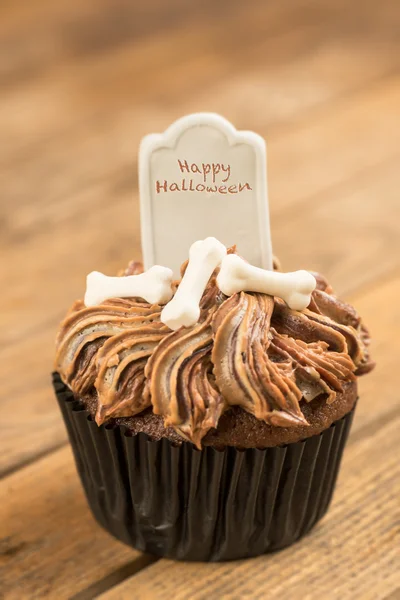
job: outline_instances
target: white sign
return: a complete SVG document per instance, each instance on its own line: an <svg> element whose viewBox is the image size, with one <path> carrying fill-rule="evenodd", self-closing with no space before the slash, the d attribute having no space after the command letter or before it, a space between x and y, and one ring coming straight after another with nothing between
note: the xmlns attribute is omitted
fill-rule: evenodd
<svg viewBox="0 0 400 600"><path fill-rule="evenodd" d="M237 131L232 124L217 114L209 113L199 113L186 116L173 123L163 134L151 134L143 138L140 148L139 167L142 249L145 270L156 264L170 267L178 278L181 263L187 259L189 248L193 242L213 236L228 247L236 244L238 253L252 264L267 269L272 269L272 254L269 221L266 169L266 146L264 140L253 132Z"/></svg>

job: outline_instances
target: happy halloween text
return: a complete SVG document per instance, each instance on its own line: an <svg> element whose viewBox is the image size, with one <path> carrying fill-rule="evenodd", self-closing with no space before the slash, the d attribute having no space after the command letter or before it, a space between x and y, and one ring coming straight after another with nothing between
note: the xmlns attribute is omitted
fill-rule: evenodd
<svg viewBox="0 0 400 600"><path fill-rule="evenodd" d="M236 194L246 190L253 190L249 183L236 182L236 183L229 182L231 175L231 165L220 163L200 163L202 164L193 163L189 164L188 160L177 160L180 171L187 177L182 178L180 182L171 182L167 180L157 180L155 183L157 194L164 192L180 192L184 191L229 194ZM187 178L192 174L202 176L202 182L200 183L192 178Z"/></svg>

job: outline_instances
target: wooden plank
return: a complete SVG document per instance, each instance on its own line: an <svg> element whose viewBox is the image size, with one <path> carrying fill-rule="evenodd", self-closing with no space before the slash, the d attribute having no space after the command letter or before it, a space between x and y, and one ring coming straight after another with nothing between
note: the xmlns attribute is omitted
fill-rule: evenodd
<svg viewBox="0 0 400 600"><path fill-rule="evenodd" d="M334 186L342 185L351 178L364 177L371 169L398 154L398 144L392 132L400 122L397 106L400 100L400 78L398 74L381 81L371 87L322 110L287 128L286 132L274 135L269 140L269 149L270 191L272 200L280 208L290 209L299 202L307 202Z"/></svg>
<svg viewBox="0 0 400 600"><path fill-rule="evenodd" d="M279 33L281 27L292 28L297 24L300 36L302 29L311 27L312 35L307 37L318 46L328 35L334 36L341 32L341 41L364 36L381 52L385 51L387 43L396 39L396 21L399 12L390 0L381 0L378 20L374 2L370 0L364 1L362 18L357 10L351 11L344 0L322 5L316 0L304 0L295 4L286 0L282 0L278 7L266 5L262 0L250 0L244 10L240 0L220 3L217 12L213 0L206 0L199 5L188 6L185 0L173 0L166 5L160 0L153 0L139 5L118 0L87 1L84 6L76 0L72 0L68 5L42 0L33 4L14 0L7 6L3 1L0 28L0 42L1 56L8 56L0 71L12 80L36 77L43 71L56 70L66 62L82 61L94 54L109 52L122 47L126 48L148 34L160 36L160 30L174 30L187 28L197 23L197 30L204 28L207 36L210 29L219 29L219 43L223 49L229 39L228 52L242 58L246 42L255 36L255 31L249 27L241 26L241 45L235 44L235 36L229 36L233 26L221 28L219 23L226 18L232 19L238 8L242 13L242 22L254 20L254 25L268 34ZM284 55L286 44L281 44L280 57ZM344 14L346 18L346 28L342 27ZM287 14L282 14L282 4ZM277 19L273 18L276 14L281 16Z"/></svg>
<svg viewBox="0 0 400 600"><path fill-rule="evenodd" d="M300 138L305 138L309 154L313 151L311 140L321 144L325 135L330 146L319 148L320 162L324 156L333 158L338 150L338 142L330 149L335 129L324 132L331 114L309 113L356 89L385 73L393 61L388 57L384 60L364 47L351 44L340 46L327 40L317 52L295 58L286 65L255 66L234 73L222 65L217 69L215 81L204 83L196 78L187 93L182 96L176 86L160 84L165 91L162 106L143 97L144 91L133 85L128 63L124 71L118 64L122 88L108 99L108 106L101 108L95 97L86 102L83 83L74 79L69 83L63 79L44 86L39 82L36 88L3 96L1 101L0 126L9 142L0 149L3 157L2 189L18 214L20 206L25 211L48 211L55 201L63 202L86 187L124 173L135 181L137 152L140 139L147 131L162 130L182 114L206 108L223 113L240 127L257 129L266 137L270 147L270 172L280 164L280 156L283 152L282 168L299 169L295 163ZM344 107L339 104L338 125L351 137L363 127L365 137L384 130L398 96L391 98L398 90L398 81L394 80L393 91L371 89L369 93L360 92L352 102L344 98ZM188 63L181 77L176 66L176 77L185 81L190 70L209 72L207 66ZM284 192L271 188L273 198L277 193L281 203L286 201L287 183ZM114 78L108 85L111 89L118 88L114 65L105 71L113 73ZM294 125L300 121L290 137L282 128ZM377 110L375 120L366 119L369 110ZM16 170L25 172L25 179L12 177ZM380 148L371 147L372 158ZM349 69L340 71L345 61ZM173 100L180 94L179 106ZM157 77L153 67L153 86ZM157 94L154 86L150 94ZM302 122L306 114L309 121ZM351 154L351 143L347 152Z"/></svg>
<svg viewBox="0 0 400 600"><path fill-rule="evenodd" d="M0 22L0 56L7 56L8 60L0 64L0 81L4 84L12 84L37 77L46 72L55 71L67 63L84 60L94 54L100 54L131 43L149 34L156 35L162 29L182 26L195 20L201 23L205 12L210 10L211 0L205 0L202 6L196 5L189 10L185 0L171 0L167 5L161 0L150 0L145 3L127 3L122 0L87 0L84 5L76 0L67 3L55 3L50 0L41 0L34 3L15 1L7 6L2 2L2 18ZM237 1L233 0L232 5L234 11Z"/></svg>
<svg viewBox="0 0 400 600"><path fill-rule="evenodd" d="M304 203L298 202L288 210L284 210L273 219L272 233L275 251L280 258L286 271L302 267L321 272L327 277L340 296L347 296L356 293L358 289L371 283L399 266L400 250L400 210L398 188L398 171L399 155L390 161L327 190L307 199Z"/></svg>
<svg viewBox="0 0 400 600"><path fill-rule="evenodd" d="M308 119L294 135L290 132L270 137L270 180L273 223L273 234L279 213L320 194L319 202L323 204L322 196L332 186L340 184L345 187L338 191L344 195L348 179L356 174L363 183L365 172L396 154L397 148L395 137L391 135L392 126L396 121L397 106L400 101L400 87L395 77L364 99L365 113L362 121L354 121L355 113L360 111L360 98L356 96L346 103L344 109L337 110L333 116L330 111L318 120L318 127L314 126L315 119ZM96 239L87 237L93 235L99 239L97 227L101 229L104 249L109 243L107 251L115 245L115 231L124 236L124 214L131 214L131 235L126 237L129 247L136 237L135 247L124 257L120 253L121 261L126 260L138 247L138 210L137 195L132 205L131 196L136 180L134 170L121 158L121 163L116 175L107 180L94 182L88 187L83 186L81 190L54 200L54 189L44 194L45 200L25 204L9 213L2 247L14 244L15 250L12 261L6 264L4 275L8 280L23 269L33 252L37 254L36 259L48 266L64 259L74 244L78 244L77 249L84 258L87 244L92 248L93 264L105 259L94 252ZM324 151L338 129L346 133L346 143L337 139L335 152L330 151L329 161ZM104 146L99 156L93 155L102 164L102 157L112 156ZM303 145L312 147L305 162L302 151ZM48 244L52 246L52 254L37 251ZM369 122L365 115L369 110L378 116ZM61 242L67 237L72 244L66 248ZM84 161L84 155L74 157L74 163ZM38 265L36 261L29 272L34 275ZM312 135L306 133L311 127L317 132ZM357 181L350 181L351 189L357 185ZM290 163L286 158L288 153L292 153ZM324 176L318 175L322 167ZM23 239L24 247L18 248ZM360 142L360 129L363 134ZM33 185L40 182L33 180ZM61 179L57 185L62 186Z"/></svg>
<svg viewBox="0 0 400 600"><path fill-rule="evenodd" d="M14 210L5 216L7 225L0 246L18 245L23 238L25 245L32 237L41 236L50 226L57 226L57 232L64 223L69 227L68 235L80 234L79 227L90 231L91 219L99 220L100 210L109 211L112 200L114 220L129 211L134 222L138 220L138 197L121 206L132 194L137 186L135 160L137 156L139 138L133 139L131 133L138 130L137 122L146 123L147 131L156 126L142 113L138 122L133 115L118 126L117 137L94 137L70 139L63 144L58 141L58 149L50 146L45 153L30 161L30 170L26 171L26 178L17 178L3 172L2 188ZM393 134L393 127L398 121L398 106L400 102L400 77L392 77L367 92L361 92L343 100L334 110L330 107L316 115L310 114L302 120L300 110L298 126L291 125L286 130L269 133L262 125L258 130L267 138L269 149L269 176L273 232L276 216L284 209L289 210L297 204L325 193L332 186L343 185L352 177L364 178L366 172L398 154L397 139ZM115 231L108 227L109 239L115 239ZM32 186L35 190L35 196L32 200ZM121 152L110 151L119 147ZM60 229L60 236L67 234Z"/></svg>
<svg viewBox="0 0 400 600"><path fill-rule="evenodd" d="M12 600L43 598L66 599L79 592L96 584L93 590L101 590L118 576L145 565L149 558L116 541L97 525L90 513L76 474L71 451L66 447L5 479L0 484L0 564L1 598ZM19 434L23 440L23 430Z"/></svg>
<svg viewBox="0 0 400 600"><path fill-rule="evenodd" d="M372 426L379 427L379 419L385 422L399 405L398 386L398 357L400 353L400 343L397 339L400 334L400 307L397 299L400 292L400 272L385 279L377 279L373 287L353 297L355 308L363 315L372 335L372 344L371 351L376 362L376 368L370 375L360 378L359 383L360 400L353 426L353 432L356 437L362 431L369 432Z"/></svg>
<svg viewBox="0 0 400 600"><path fill-rule="evenodd" d="M358 440L347 449L333 503L322 523L305 538L293 546L280 552L244 561L218 564L184 563L162 560L100 596L104 600L144 599L148 598L184 600L190 596L191 600L202 600L206 598L250 598L254 599L339 598L346 600L379 600L395 592L398 586L398 547L400 540L399 519L400 471L400 455L397 442L400 418L396 411L391 422L371 435Z"/></svg>
<svg viewBox="0 0 400 600"><path fill-rule="evenodd" d="M338 30L342 31L343 14L331 10L329 6L321 11L318 3L303 0L295 5L287 1L278 3L253 2L249 5L230 6L229 28L220 29L219 20L207 19L207 9L201 19L195 17L180 28L170 27L163 34L138 40L134 39L128 44L88 54L85 60L71 60L73 49L68 54L70 61L65 67L45 72L43 77L29 78L26 85L11 86L9 94L3 94L0 127L9 140L0 157L5 164L23 158L22 152L27 152L29 158L38 141L47 144L51 135L59 145L62 137L71 135L72 130L84 140L96 130L97 138L110 135L106 129L111 125L116 129L123 116L131 117L135 127L130 129L129 136L134 138L136 129L141 136L150 127L164 127L183 112L185 103L189 101L188 110L220 110L242 126L236 104L245 109L243 126L252 126L251 115L258 116L258 105L268 116L269 104L275 105L278 115L292 114L298 104L311 107L332 96L328 86L336 84L342 94L373 79L398 65L395 40L390 34L393 18L392 2L383 0L381 8L382 28L388 35L381 35L374 45L369 26L375 19L373 12L365 6L364 20L351 19L338 44ZM300 60L299 69L291 72L292 83L287 80L286 65ZM317 70L315 78L301 62L301 57L307 55L311 71ZM85 22L75 25L80 35L88 30ZM242 86L237 78L239 72L246 74L247 85ZM263 72L263 83L251 75L254 70ZM232 102L232 95L227 96L233 78L233 99L239 93L238 102ZM326 66L318 69L318 61L325 56ZM229 98L229 102L220 103L218 96L222 90L222 98ZM269 123L276 123L276 114L270 114ZM240 100L246 92L246 107ZM348 7L341 6L348 18ZM364 39L361 34L366 28L368 32ZM326 81L331 74L334 82ZM49 35L55 35L52 27ZM240 47L235 41L240 38Z"/></svg>
<svg viewBox="0 0 400 600"><path fill-rule="evenodd" d="M235 2L230 9L230 26L222 32L216 21L208 18L206 10L202 18L190 11L191 21L179 27L181 19L177 18L174 26L165 29L161 34L138 40L133 37L129 44L117 44L103 53L99 47L97 52L87 53L86 59L72 60L70 55L65 68L60 68L60 63L56 62L57 69L44 70L43 74L35 78L28 78L26 85L10 86L10 93L2 97L3 108L0 115L0 125L5 134L10 133L10 137L4 157L6 161L32 143L32 136L46 141L51 131L53 136L70 130L74 123L78 127L94 119L98 126L111 118L113 114L133 110L140 104L165 106L165 100L170 101L188 94L192 95L196 90L221 78L233 62L229 60L234 40L241 34L243 48L247 48L247 53L257 56L255 48L265 34L264 18L271 28L275 26L278 32L290 28L296 15L289 8L290 3L286 1L281 5L262 6L256 1L252 2L250 11ZM84 41L87 37L87 23L76 24L76 35ZM309 46L311 37L304 31L299 40L295 37L296 48L305 44ZM107 119L101 112L108 109L111 113ZM103 32L103 44L107 43L107 32ZM292 50L291 44L286 44L286 53ZM187 80L190 75L194 79L188 87ZM54 32L52 27L48 33L52 40ZM22 136L15 136L15 130L20 131ZM36 119L30 118L34 108ZM27 53L27 60L31 60L31 52ZM69 43L74 44L74 35ZM72 48L68 55L75 54ZM243 28L244 18L247 26ZM65 42L68 49L68 38Z"/></svg>

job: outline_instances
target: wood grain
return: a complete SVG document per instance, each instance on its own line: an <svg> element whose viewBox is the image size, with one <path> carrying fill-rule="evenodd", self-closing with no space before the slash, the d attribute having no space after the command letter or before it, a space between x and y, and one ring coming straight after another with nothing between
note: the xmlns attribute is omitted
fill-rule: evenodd
<svg viewBox="0 0 400 600"><path fill-rule="evenodd" d="M400 322L400 223L398 126L400 98L399 5L391 0L365 0L361 7L346 0L212 1L189 3L184 0L133 2L129 0L70 0L65 4L49 0L4 0L0 7L0 266L0 408L0 474L6 475L1 483L0 588L6 598L92 598L125 579L108 597L123 598L289 598L395 598L400 584L395 561L397 448ZM305 541L277 555L229 565L184 565L161 561L135 576L150 560L111 540L92 520L81 491L49 381L56 328L70 302L83 294L85 273L97 268L111 275L133 257L141 256L136 166L139 138L150 131L160 131L182 114L199 110L219 111L241 128L255 129L267 139L273 247L287 270L303 267L323 271L340 294L354 303L373 333L376 373L360 381L361 397L335 501L325 521Z"/></svg>
<svg viewBox="0 0 400 600"><path fill-rule="evenodd" d="M75 471L75 467L69 447L66 447L3 480L0 484L0 568L1 593L8 599L13 600L44 598L66 599L121 570L134 572L136 561L143 561L139 553L112 539L94 520L89 511Z"/></svg>
<svg viewBox="0 0 400 600"><path fill-rule="evenodd" d="M130 194L137 193L136 165L139 139L138 128L143 126L143 121L151 129L151 115L122 115L119 123L109 123L100 137L99 131L74 130L74 137L48 142L47 151L30 158L27 174L35 190L33 200L31 187L22 179L3 172L3 191L16 208L13 212L4 214L4 234L1 238L0 247L6 248L10 243L21 249L16 261L28 258L22 243L40 243L43 235L56 235L60 226L66 228L59 233L64 237L77 226L90 231L90 224L76 222L84 215L90 219L90 212L110 209L111 201L118 219L129 207L119 204ZM358 92L338 102L333 115L330 108L320 108L317 114L311 113L300 104L296 109L297 121L292 114L291 123L271 130L267 123L258 127L268 140L271 206L272 216L278 214L283 208L290 209L299 202L303 203L352 178L363 177L370 169L380 165L398 153L396 138L388 135L397 116L397 108L400 101L400 78L392 75L367 92ZM138 217L137 195L129 204L130 214L136 222ZM277 118L278 108L266 107L265 113ZM346 134L346 146L341 145L341 138ZM155 119L158 124L161 118L159 112ZM245 114L240 117L245 124Z"/></svg>

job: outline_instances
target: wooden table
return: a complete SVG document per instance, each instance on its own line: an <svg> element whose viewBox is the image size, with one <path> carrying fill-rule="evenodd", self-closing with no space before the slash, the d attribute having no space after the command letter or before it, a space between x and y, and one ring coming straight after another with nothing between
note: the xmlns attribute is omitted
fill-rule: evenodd
<svg viewBox="0 0 400 600"><path fill-rule="evenodd" d="M186 2L182 0L96 0L57 2L50 0L3 0L0 9L0 47L1 305L1 446L0 595L7 600L40 598L169 599L378 599L400 598L398 540L399 494L400 213L398 136L400 99L399 4L394 0L369 0L359 3L337 0ZM328 515L305 540L282 552L242 562L219 564L183 564L139 554L109 537L95 523L85 503L62 422L49 383L56 327L70 302L83 294L86 273L96 268L112 275L132 257L140 257L137 178L137 151L142 134L163 129L180 115L201 109L221 112L239 128L254 129L268 140L269 181L274 249L286 269L308 268L325 272L337 291L357 307L374 334L373 353L379 365L372 375L361 382L361 398L334 500Z"/></svg>

